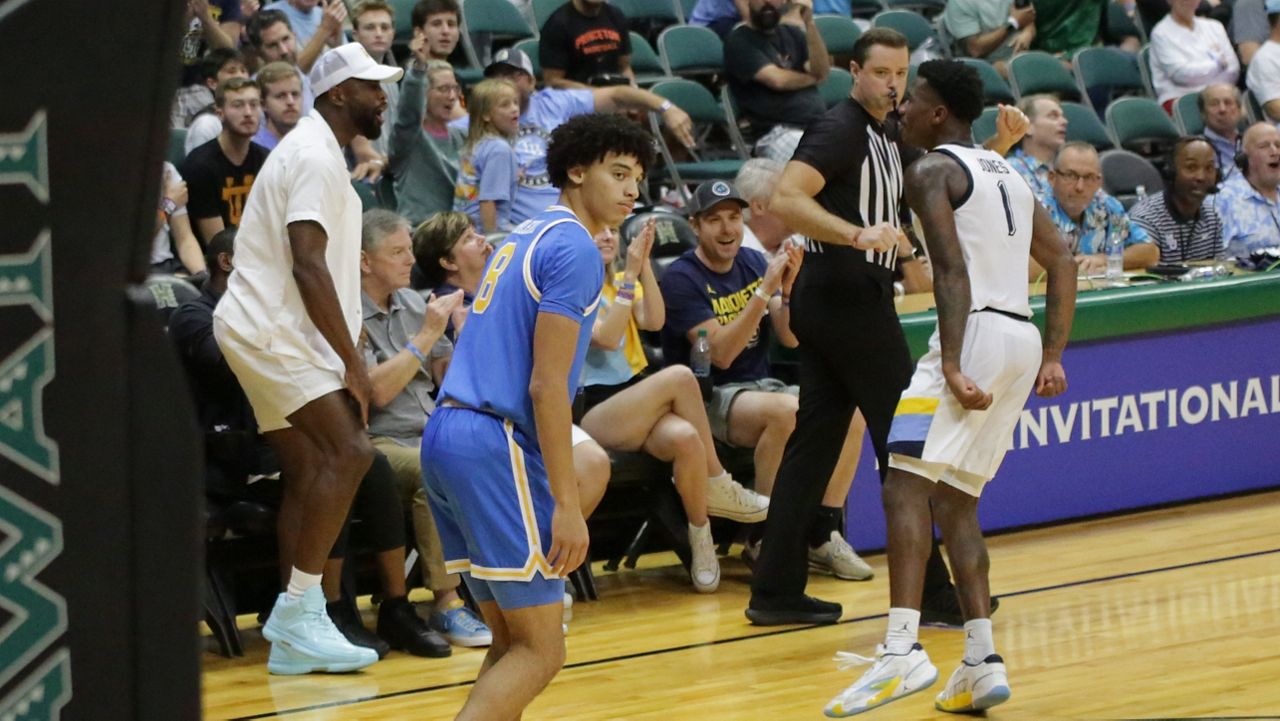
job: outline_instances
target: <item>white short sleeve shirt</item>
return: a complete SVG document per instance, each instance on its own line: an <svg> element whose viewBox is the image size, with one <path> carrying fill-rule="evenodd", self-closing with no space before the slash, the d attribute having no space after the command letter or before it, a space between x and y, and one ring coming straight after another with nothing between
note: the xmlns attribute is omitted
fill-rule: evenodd
<svg viewBox="0 0 1280 721"><path fill-rule="evenodd" d="M1260 47L1253 57L1247 73L1247 85L1257 102L1261 104L1280 98L1280 43L1269 40Z"/></svg>
<svg viewBox="0 0 1280 721"><path fill-rule="evenodd" d="M360 276L361 202L351 185L344 156L328 123L314 110L291 131L270 154L251 190L235 243L235 269L228 282L228 288L214 313L248 342L267 351L297 358L344 374L345 365L309 317L292 274L293 263L288 224L307 220L317 223L327 235L326 261L353 344L358 338L362 321Z"/></svg>

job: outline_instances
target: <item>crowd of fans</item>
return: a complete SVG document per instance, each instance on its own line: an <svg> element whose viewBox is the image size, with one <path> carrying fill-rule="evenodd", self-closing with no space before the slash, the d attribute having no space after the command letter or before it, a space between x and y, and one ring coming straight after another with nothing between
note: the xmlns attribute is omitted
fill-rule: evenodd
<svg viewBox="0 0 1280 721"><path fill-rule="evenodd" d="M675 152L729 140L703 134L680 106L634 83L631 30L654 31L603 0L569 0L547 18L539 34L538 65L519 48L495 48L479 82L462 87L461 10L457 0L420 0L412 11L412 38L396 48L396 9L382 0L363 0L350 10L340 0L189 0L172 126L186 133L182 160L165 166L151 261L154 272L190 275L201 282L202 296L177 311L171 329L191 378L210 449L208 491L212 499L247 498L272 503L282 493L278 467L255 435L254 419L211 334L212 312L234 266L234 232L266 156L313 106L309 70L326 49L354 39L378 62L406 67L402 82L387 84L382 138L353 141L348 160L353 183L380 208L366 211L362 237L365 351L375 389L368 430L379 453L352 511L371 528L384 600L372 635L341 599L337 580L346 543L336 546L324 586L336 624L354 643L428 656L449 655L449 645L485 645L490 633L458 596L458 577L447 573L421 483L419 436L499 235L557 202L545 169L546 139L559 124L584 113L654 114ZM697 244L672 262L654 263L654 223L624 240L614 228L595 238L608 271L582 387L587 408L573 439L584 515L589 516L606 492L612 451L642 451L669 463L688 520L692 586L714 592L721 576L707 517L724 517L760 526L784 447L795 425L796 387L774 377L769 349L798 343L790 328L789 291L803 262L802 239L769 210L772 191L804 127L828 109L818 89L835 66L816 24L813 0L699 0L687 21L710 28L725 40L723 71L703 81L734 95L742 133L757 154L733 174L698 185L683 208ZM940 42L920 50L983 59L1007 77L1010 60L1022 52L1047 52L1070 68L1075 54L1108 38L1123 51L1148 55L1153 98L1172 113L1179 98L1194 94L1203 129L1152 153L1165 175L1164 189L1151 188L1130 207L1106 192L1099 149L1072 137L1060 98L1044 94L1019 99L1031 127L1009 157L1065 237L1084 276L1104 273L1108 246L1122 245L1125 268L1248 257L1280 243L1280 0L1149 0L1123 8L1139 35L1108 30L1109 0L950 0L932 21ZM809 536L811 567L845 579L864 580L873 574L843 538L842 511L861 449L864 421L856 415ZM426 621L407 603L403 569L409 539L434 602ZM716 453L724 446L753 449L754 491L734 480ZM711 353L711 392L705 406L688 363L702 332ZM902 287L909 292L930 290L927 258L921 263L900 262ZM659 337L665 368L652 366L645 333ZM281 568L288 568L289 519L280 519ZM898 258L921 257L918 241L903 235ZM759 530L752 530L743 555L750 564L758 550ZM850 12L838 2L819 2L821 12ZM407 507L414 538L398 532ZM945 621L959 612L952 606L934 611ZM1248 99L1258 105L1250 125Z"/></svg>

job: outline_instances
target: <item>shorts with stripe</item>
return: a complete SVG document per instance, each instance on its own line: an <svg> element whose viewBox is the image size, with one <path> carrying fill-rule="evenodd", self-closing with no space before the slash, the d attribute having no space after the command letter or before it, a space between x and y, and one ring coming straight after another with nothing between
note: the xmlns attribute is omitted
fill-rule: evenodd
<svg viewBox="0 0 1280 721"><path fill-rule="evenodd" d="M440 407L427 420L421 449L424 486L443 546L446 571L471 574L467 582L479 598L493 598L503 610L562 602L564 582L553 573L545 557L551 545L551 523L554 503L539 448L508 420L468 408Z"/></svg>
<svg viewBox="0 0 1280 721"><path fill-rule="evenodd" d="M929 342L929 350L919 362L908 388L902 393L889 434L889 467L907 471L936 482L943 482L976 497L995 474L1012 443L1013 431L1035 381L1042 359L1040 332L1032 323L993 312L974 312L968 316L960 364L963 373L994 398L990 407L982 411L965 410L949 389L942 371L939 334L936 330Z"/></svg>

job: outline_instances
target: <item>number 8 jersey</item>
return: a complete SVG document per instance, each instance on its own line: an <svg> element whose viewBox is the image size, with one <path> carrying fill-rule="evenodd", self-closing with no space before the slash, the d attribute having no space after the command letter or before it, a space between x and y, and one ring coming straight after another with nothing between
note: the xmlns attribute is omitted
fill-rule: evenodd
<svg viewBox="0 0 1280 721"><path fill-rule="evenodd" d="M1033 192L1022 177L999 154L985 149L948 144L933 149L956 159L968 176L968 191L953 207L957 234L967 267L971 289L971 310L994 309L1028 318L1032 316L1028 296L1028 274L1033 218L1036 201Z"/></svg>
<svg viewBox="0 0 1280 721"><path fill-rule="evenodd" d="M528 389L532 372L534 331L538 314L543 311L565 316L580 324L572 367L564 390L572 400L588 345L604 281L602 258L587 230L570 209L557 205L514 228L506 243L492 254L461 333L438 400L447 399L509 419L532 439L537 437L532 404Z"/></svg>

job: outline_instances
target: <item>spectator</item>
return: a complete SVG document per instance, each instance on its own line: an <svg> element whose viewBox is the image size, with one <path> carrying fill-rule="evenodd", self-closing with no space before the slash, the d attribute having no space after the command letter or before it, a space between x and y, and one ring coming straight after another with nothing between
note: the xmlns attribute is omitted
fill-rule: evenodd
<svg viewBox="0 0 1280 721"><path fill-rule="evenodd" d="M1236 0L1233 8L1230 28L1232 40L1236 45L1243 66L1251 65L1253 56L1269 36L1267 18L1263 0Z"/></svg>
<svg viewBox="0 0 1280 721"><path fill-rule="evenodd" d="M446 61L427 59L426 44L415 38L414 45L417 56L405 74L401 97L388 145L390 171L394 180L399 212L415 226L437 213L452 209L459 168L459 151L465 141L466 130L448 125L459 105L460 88L451 66Z"/></svg>
<svg viewBox="0 0 1280 721"><path fill-rule="evenodd" d="M269 151L273 149L288 131L293 129L301 117L302 81L297 68L285 62L273 62L265 66L259 71L256 80L262 99L263 121L252 141Z"/></svg>
<svg viewBox="0 0 1280 721"><path fill-rule="evenodd" d="M352 15L355 41L359 42L377 63L389 65L397 64L391 49L395 33L394 16L394 9L383 0L362 0L354 9ZM384 125L382 135L376 140L372 141L374 149L382 155L389 155L389 143L400 99L400 86L393 82L383 83L383 89L387 97L387 109L384 115Z"/></svg>
<svg viewBox="0 0 1280 721"><path fill-rule="evenodd" d="M1104 10L1109 0L1032 0L1036 11L1035 20L1036 33L1031 49L1057 54L1069 59L1079 50L1092 45L1099 34Z"/></svg>
<svg viewBox="0 0 1280 721"><path fill-rule="evenodd" d="M464 647L487 646L493 641L489 629L458 597L459 576L446 572L443 550L422 484L420 443L426 418L436 409L432 396L442 378L454 346L442 335L451 311L463 301L461 292L433 298L429 303L407 287L413 259L408 223L394 212L376 209L363 214L362 229L361 275L365 359L373 388L368 429L374 447L386 456L398 478L401 497L411 502L413 525L424 583L433 593L433 608L430 622L432 629L417 639L425 656L448 656L448 645L439 638L441 633L453 643Z"/></svg>
<svg viewBox="0 0 1280 721"><path fill-rule="evenodd" d="M335 4L342 7L343 3L330 0L277 0L263 6L263 11L278 11L285 16L293 32L298 46L305 48L318 33L327 39L327 34L321 32L325 10Z"/></svg>
<svg viewBox="0 0 1280 721"><path fill-rule="evenodd" d="M1013 0L949 0L940 16L942 25L955 41L954 55L986 59L1007 77L1007 61L1016 53L1029 49L1036 36L1035 7L1029 4L1024 7L1013 7Z"/></svg>
<svg viewBox="0 0 1280 721"><path fill-rule="evenodd" d="M1219 173L1212 145L1203 136L1185 136L1175 143L1170 154L1173 177L1161 193L1148 195L1130 209L1130 220L1141 227L1160 249L1160 262L1165 264L1220 258L1223 254L1223 227L1219 216L1209 195L1214 192Z"/></svg>
<svg viewBox="0 0 1280 721"><path fill-rule="evenodd" d="M1104 274L1107 263L1107 249L1112 237L1124 244L1124 268L1129 269L1145 268L1158 262L1159 251L1140 225L1131 224L1121 203L1101 189L1103 178L1098 153L1092 145L1078 140L1064 144L1059 150L1049 177L1053 193L1042 201L1071 251L1082 275ZM1032 259L1031 264L1031 277L1038 278L1043 269Z"/></svg>
<svg viewBox="0 0 1280 721"><path fill-rule="evenodd" d="M707 414L714 438L736 447L754 448L755 488L761 495L770 495L787 441L794 429L799 389L769 376L770 331L788 348L798 343L790 327L789 296L804 257L803 248L791 247L768 262L758 251L740 249L743 232L742 211L748 204L727 181L706 181L697 188L692 199L692 223L699 245L676 259L665 273L661 286L668 310L661 337L667 363L689 363L691 346L700 330L706 332L710 343L712 392ZM858 459L851 453L855 443L852 424L834 471L830 477L818 516L810 523L809 560L842 578L864 580L873 573L840 536L840 517ZM752 563L759 553L758 536L744 549L744 557Z"/></svg>
<svg viewBox="0 0 1280 721"><path fill-rule="evenodd" d="M628 18L620 9L604 0L569 0L550 15L542 27L539 42L539 59L545 85L556 88L584 88L594 84L617 84L613 82L593 82L593 78L621 77L634 82L634 74L630 65L631 49Z"/></svg>
<svg viewBox="0 0 1280 721"><path fill-rule="evenodd" d="M548 88L535 92L535 77L530 59L520 50L506 48L497 52L492 63L485 70L486 76L505 79L514 84L519 94L521 113L516 151L521 171L519 186L512 210L511 223L518 224L538 214L557 201L560 192L550 185L546 167L546 142L554 129L576 115L619 110L642 110L661 113L663 120L684 145L693 146L692 123L687 114L671 102L649 91L626 85L586 89L558 89ZM466 118L456 121L456 127L466 127Z"/></svg>
<svg viewBox="0 0 1280 721"><path fill-rule="evenodd" d="M251 80L233 77L219 86L215 94L215 105L223 127L218 137L194 149L187 157L181 167L181 175L187 180L189 191L188 210L199 238L206 243L219 231L226 227L238 226L252 185L267 156L267 150L252 142L260 123L260 101L258 88Z"/></svg>
<svg viewBox="0 0 1280 721"><path fill-rule="evenodd" d="M784 168L783 161L766 158L751 158L741 167L733 183L741 196L747 203L743 233L742 247L762 252L768 261L784 251L788 241L803 248L803 237L794 233L779 216L770 212L767 206Z"/></svg>
<svg viewBox="0 0 1280 721"><path fill-rule="evenodd" d="M820 34L814 25L811 0L796 0L801 25L783 23L780 9L784 0L749 0L750 18L730 32L724 44L725 67L730 88L741 110L741 117L750 123L752 134L761 139L760 148L767 148L777 142L776 155L769 155L783 161L788 160L804 126L827 110L816 86L825 79L830 67L830 57ZM780 133L793 135L788 141L770 133L776 126L786 126Z"/></svg>
<svg viewBox="0 0 1280 721"><path fill-rule="evenodd" d="M421 0L412 8L411 19L415 41L420 38L425 45L427 59L455 62L465 58L453 58L460 40L460 7L457 0Z"/></svg>
<svg viewBox="0 0 1280 721"><path fill-rule="evenodd" d="M1050 95L1035 95L1021 99L1019 107L1029 120L1029 127L1018 146L1009 158L1009 162L1031 187L1037 198L1043 204L1053 191L1049 178L1052 164L1059 150L1065 142L1068 122L1059 102Z"/></svg>
<svg viewBox="0 0 1280 721"><path fill-rule="evenodd" d="M467 213L485 234L511 230L511 206L518 186L519 166L512 144L518 131L520 111L518 93L512 84L504 80L486 79L475 86L471 93L470 112L474 120L469 126L467 139L459 155L460 168L454 201L454 209Z"/></svg>
<svg viewBox="0 0 1280 721"><path fill-rule="evenodd" d="M1152 80L1159 101L1168 112L1178 97L1191 92L1198 92L1211 83L1219 82L1234 85L1239 77L1240 63L1225 30L1219 21L1194 16L1199 0L1171 0L1170 13L1155 26L1150 35L1150 57Z"/></svg>
<svg viewBox="0 0 1280 721"><path fill-rule="evenodd" d="M280 11L263 9L252 17L246 30L250 43L256 51L261 61L265 63L278 62L285 62L298 67L303 84L302 113L309 113L314 105L314 99L308 74L299 67L296 41L286 16Z"/></svg>
<svg viewBox="0 0 1280 721"><path fill-rule="evenodd" d="M1247 75L1247 85L1254 98L1262 108L1266 119L1274 123L1280 123L1280 0L1267 0L1266 4L1267 16L1270 28L1270 34L1267 40L1255 54Z"/></svg>
<svg viewBox="0 0 1280 721"><path fill-rule="evenodd" d="M184 124L188 129L184 144L184 157L195 148L215 138L221 131L221 122L216 113L214 102L214 92L220 83L233 77L249 78L243 55L239 51L228 49L214 49L202 60L201 69L206 76L205 84L179 90L175 111L183 114L184 118L189 110L192 114Z"/></svg>
<svg viewBox="0 0 1280 721"><path fill-rule="evenodd" d="M157 226L150 256L150 269L152 273L183 274L194 275L205 271L205 264L199 243L193 233L187 211L188 191L186 183L173 165L166 160L163 164L162 191L157 218Z"/></svg>
<svg viewBox="0 0 1280 721"><path fill-rule="evenodd" d="M1235 86L1222 83L1215 83L1208 86L1197 95L1197 103L1204 126L1204 135L1209 139L1215 150L1218 166L1222 170L1224 177L1230 176L1235 170L1235 158L1241 148L1241 139L1239 128L1241 117L1240 92Z"/></svg>
<svg viewBox="0 0 1280 721"><path fill-rule="evenodd" d="M707 27L712 30L723 39L727 37L730 32L738 23L747 19L750 14L748 0L698 0L687 20L689 24Z"/></svg>
<svg viewBox="0 0 1280 721"><path fill-rule="evenodd" d="M204 85L208 76L202 69L204 56L213 49L235 50L242 29L240 0L188 0L186 12L186 30L180 43L181 73L180 88Z"/></svg>
<svg viewBox="0 0 1280 721"><path fill-rule="evenodd" d="M218 83L230 77L249 77L243 54L233 48L214 48L204 55L197 64L198 78L196 82L179 88L176 97L171 119L173 128L182 128L189 127L195 118L205 112L212 113L213 93Z"/></svg>
<svg viewBox="0 0 1280 721"><path fill-rule="evenodd" d="M709 523L709 515L750 523L764 521L768 508L768 499L741 486L727 472L717 456L697 380L687 366L672 365L651 375L644 374L647 362L638 331L662 329L666 309L648 257L654 240L654 220L650 220L629 246L623 272L615 274L611 269L619 248L616 231L607 227L594 237L605 266L605 280L582 378L585 412L581 424L605 448L620 451L640 450L673 465L673 480L688 520L688 540L691 552L690 575L695 589L706 594L716 590L720 580L720 569Z"/></svg>
<svg viewBox="0 0 1280 721"><path fill-rule="evenodd" d="M1228 178L1215 198L1215 208L1222 221L1224 243L1228 258L1247 258L1255 251L1265 248L1280 247L1280 205L1277 192L1280 185L1280 130L1270 123L1258 122L1244 132L1243 152L1240 157L1240 171Z"/></svg>
<svg viewBox="0 0 1280 721"><path fill-rule="evenodd" d="M325 5L312 7L319 20L319 25L307 40L303 40L301 31L297 42L300 47L297 57L298 64L304 73L308 73L318 58L330 48L339 46L347 42L344 28L348 17L347 0L327 0ZM279 0L274 4L292 7L293 3L313 3L317 0ZM291 18L290 23L295 22L286 11L286 16Z"/></svg>

